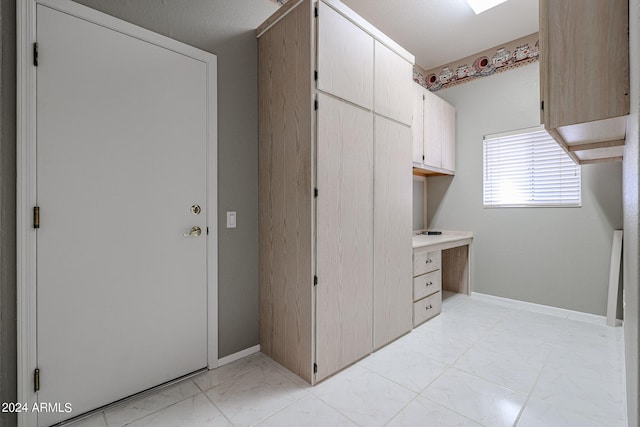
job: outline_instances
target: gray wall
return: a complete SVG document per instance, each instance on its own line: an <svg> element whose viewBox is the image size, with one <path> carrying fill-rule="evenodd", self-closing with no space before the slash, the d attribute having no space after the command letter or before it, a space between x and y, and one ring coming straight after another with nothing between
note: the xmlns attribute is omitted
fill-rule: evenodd
<svg viewBox="0 0 640 427"><path fill-rule="evenodd" d="M135 0L75 0L77 2L217 55L218 59L218 163L219 295L219 357L225 356L258 344L258 292L257 231L258 195L257 158L258 139L257 96L257 42L254 29L277 9L277 4L264 0L257 1L245 0ZM237 211L237 229L226 229L226 212Z"/></svg>
<svg viewBox="0 0 640 427"><path fill-rule="evenodd" d="M11 1L0 1L0 402L16 402L16 288L15 207L16 185L15 174L16 166L15 125L15 99L16 94L15 79L15 3ZM15 414L0 413L0 426L14 426L17 421Z"/></svg>
<svg viewBox="0 0 640 427"><path fill-rule="evenodd" d="M582 166L582 208L501 208L485 209L482 205L482 135L530 127L539 125L539 65L535 63L438 92L436 93L456 107L457 135L456 177L428 177L428 223L430 228L469 230L475 232L472 266L472 288L477 292L600 315L604 315L606 310L612 231L622 227L621 163L612 163Z"/></svg>
<svg viewBox="0 0 640 427"><path fill-rule="evenodd" d="M640 0L629 0L630 20L630 32L631 114L628 120L627 135L623 166L624 239L623 248L623 272L625 311L624 330L626 376L628 415L628 426L634 426L640 425L640 416L638 404L639 396L639 315L640 305L639 282L640 278L639 263L639 248L638 229L640 207L639 188L639 150L640 128Z"/></svg>
<svg viewBox="0 0 640 427"><path fill-rule="evenodd" d="M218 120L219 298L219 356L225 356L258 344L257 205L258 201L257 154L257 43L254 29L279 7L269 0L109 0L77 0L83 4L215 54L218 58ZM0 174L0 279L0 400L15 401L16 348L15 341L15 122L15 6L13 1L1 0L0 5L1 25L0 136ZM228 209L237 211L238 229L225 229L225 213ZM1 413L1 425L15 425L15 419Z"/></svg>

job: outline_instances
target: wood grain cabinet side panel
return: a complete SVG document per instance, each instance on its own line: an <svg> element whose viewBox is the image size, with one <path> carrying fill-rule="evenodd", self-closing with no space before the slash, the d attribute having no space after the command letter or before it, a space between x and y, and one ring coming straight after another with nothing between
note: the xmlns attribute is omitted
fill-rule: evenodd
<svg viewBox="0 0 640 427"><path fill-rule="evenodd" d="M375 122L374 165L374 326L374 349L379 348L409 331L412 326L411 306L412 302L412 216L412 174L411 163L412 143L411 128L377 115L373 118Z"/></svg>
<svg viewBox="0 0 640 427"><path fill-rule="evenodd" d="M588 122L626 115L629 111L629 83L628 0L540 0L541 86L544 107L542 117L546 128L551 129L573 124Z"/></svg>
<svg viewBox="0 0 640 427"><path fill-rule="evenodd" d="M279 363L308 381L312 380L312 256L311 129L311 54L309 48L311 40L311 16L310 1L304 1L258 39L259 89L259 298L260 324L259 330L261 350Z"/></svg>
<svg viewBox="0 0 640 427"><path fill-rule="evenodd" d="M317 382L372 352L373 212L373 120L372 113L321 93L318 97L317 128L317 185L319 193L316 204L317 212L317 266L318 284L316 288L316 342Z"/></svg>
<svg viewBox="0 0 640 427"><path fill-rule="evenodd" d="M412 65L400 56L378 41L375 41L375 50L374 97L374 111L379 114L394 119L411 127L412 121L412 108L413 92Z"/></svg>
<svg viewBox="0 0 640 427"><path fill-rule="evenodd" d="M470 295L469 282L469 245L462 246L448 249L442 251L442 289L451 292Z"/></svg>
<svg viewBox="0 0 640 427"><path fill-rule="evenodd" d="M373 109L373 102L374 38L320 0L319 4L318 29L318 78L317 85L318 89L354 103L368 109Z"/></svg>

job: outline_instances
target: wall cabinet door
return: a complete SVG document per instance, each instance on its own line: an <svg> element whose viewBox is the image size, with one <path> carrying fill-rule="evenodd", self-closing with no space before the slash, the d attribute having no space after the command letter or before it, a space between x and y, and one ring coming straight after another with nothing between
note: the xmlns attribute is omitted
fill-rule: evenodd
<svg viewBox="0 0 640 427"><path fill-rule="evenodd" d="M441 126L442 132L441 147L441 167L451 171L455 171L455 144L456 140L455 135L455 110L453 106L445 101L441 100Z"/></svg>
<svg viewBox="0 0 640 427"><path fill-rule="evenodd" d="M318 75L317 88L321 90L369 109L373 109L374 38L326 4L319 2L318 31Z"/></svg>
<svg viewBox="0 0 640 427"><path fill-rule="evenodd" d="M424 92L425 97L423 114L424 132L423 148L424 152L424 165L438 168L442 168L442 146L441 142L442 136L442 124L440 118L441 105L442 101L439 97L426 90Z"/></svg>
<svg viewBox="0 0 640 427"><path fill-rule="evenodd" d="M374 108L374 112L393 119L410 126L412 121L412 97L413 93L412 88L413 83L412 76L412 65L400 56L379 42L375 40Z"/></svg>
<svg viewBox="0 0 640 427"><path fill-rule="evenodd" d="M412 125L411 129L412 133L413 148L412 161L416 163L422 163L423 161L424 150L423 119L424 121L423 113L424 107L423 109L424 88L420 85L414 82L413 87L413 110Z"/></svg>
<svg viewBox="0 0 640 427"><path fill-rule="evenodd" d="M374 350L381 347L409 331L412 326L412 268L412 228L411 215L407 214L412 211L411 131L409 127L377 115L375 119L374 168L374 314Z"/></svg>
<svg viewBox="0 0 640 427"><path fill-rule="evenodd" d="M316 289L316 356L318 371L315 379L319 381L370 353L372 349L373 216L373 114L362 109L323 94L319 94L317 150L317 186L320 193L317 199L317 267L318 285Z"/></svg>
<svg viewBox="0 0 640 427"><path fill-rule="evenodd" d="M542 118L546 129L622 116L629 113L629 89L628 0L618 0L542 0L540 4L540 31L541 53L540 63L541 95L544 105Z"/></svg>
<svg viewBox="0 0 640 427"><path fill-rule="evenodd" d="M426 169L433 168L437 168L439 173L449 173L455 171L455 110L453 106L427 90L425 88L422 93L424 94L423 111L423 149L424 159L422 162ZM416 147L413 154L414 162L416 161L418 148ZM414 128L414 137L417 130Z"/></svg>

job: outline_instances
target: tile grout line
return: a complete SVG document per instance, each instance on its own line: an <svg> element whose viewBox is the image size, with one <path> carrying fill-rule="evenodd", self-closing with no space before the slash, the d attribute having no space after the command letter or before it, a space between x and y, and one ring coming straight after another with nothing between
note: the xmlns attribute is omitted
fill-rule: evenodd
<svg viewBox="0 0 640 427"><path fill-rule="evenodd" d="M301 396L295 399L287 404L281 408L270 414L263 417L256 422L251 425L255 426L271 418L287 409L303 399L311 395L308 390L302 390ZM287 381L297 387L301 388L304 387L298 384L286 374L282 371L279 364L269 357L265 364L269 364L273 369ZM281 367L285 370L287 368Z"/></svg>
<svg viewBox="0 0 640 427"><path fill-rule="evenodd" d="M222 415L232 426L236 425L231 421L227 415L222 409L218 407L203 389L194 381L194 382L203 395ZM216 387L212 387L210 390Z"/></svg>
<svg viewBox="0 0 640 427"><path fill-rule="evenodd" d="M346 418L351 422L357 426L361 427L365 427L367 426L363 426L351 418L351 417L344 413L339 409L335 407L320 397L313 393L313 396L318 399L322 402L330 407Z"/></svg>
<svg viewBox="0 0 640 427"><path fill-rule="evenodd" d="M107 418L107 423L108 427L125 427L133 423L141 420L150 416L158 413L163 410L176 405L185 401L192 398L199 393L194 394L186 397L182 399L165 406L147 414L141 417L133 419L117 426L113 426L109 423L105 412L105 418ZM190 378L183 381L173 384L174 385L184 384L190 381L200 390L196 383ZM148 395L153 397L153 394Z"/></svg>
<svg viewBox="0 0 640 427"><path fill-rule="evenodd" d="M470 420L475 423L484 427L490 427L492 426L487 426L479 421L461 413L456 410L452 409L433 399L426 396L421 396L421 397L430 401L466 419Z"/></svg>

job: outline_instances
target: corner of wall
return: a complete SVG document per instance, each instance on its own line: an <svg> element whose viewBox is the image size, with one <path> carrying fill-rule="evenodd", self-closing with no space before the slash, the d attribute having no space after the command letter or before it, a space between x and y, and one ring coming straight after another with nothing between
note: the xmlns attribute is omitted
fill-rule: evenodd
<svg viewBox="0 0 640 427"><path fill-rule="evenodd" d="M11 1L1 1L0 6L0 273L0 402L15 402L17 395L16 387L17 359L16 326L16 238L15 230L16 218L15 212L16 190L16 72L16 3ZM16 414L0 413L0 426L11 426L17 423Z"/></svg>
<svg viewBox="0 0 640 427"><path fill-rule="evenodd" d="M624 285L624 341L627 399L627 408L628 426L635 426L640 424L640 409L638 403L640 388L639 380L640 324L640 294L639 290L640 266L638 262L639 246L639 226L640 196L639 188L640 110L640 0L629 0L630 101L631 113L628 119L623 168L623 191L624 243L623 253L624 259L623 281Z"/></svg>

